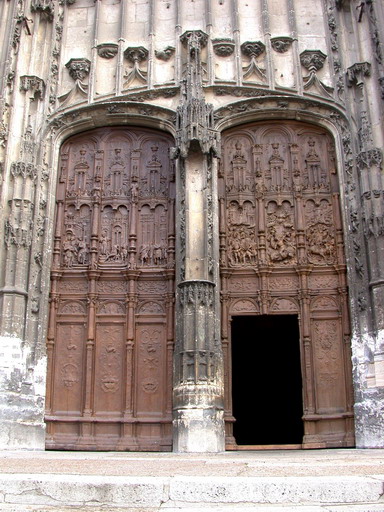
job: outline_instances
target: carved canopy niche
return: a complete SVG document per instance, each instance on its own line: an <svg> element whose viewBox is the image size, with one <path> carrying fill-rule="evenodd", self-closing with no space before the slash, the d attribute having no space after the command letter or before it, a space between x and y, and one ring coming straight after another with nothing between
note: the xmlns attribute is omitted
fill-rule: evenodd
<svg viewBox="0 0 384 512"><path fill-rule="evenodd" d="M339 204L339 192L333 140L329 134L317 127L291 122L271 122L232 129L224 134L222 140L222 160L219 175L220 228L220 263L222 283L222 340L226 359L227 391L226 402L228 423L227 430L229 444L233 443L231 418L230 373L230 316L244 314L289 314L298 316L301 336L302 371L304 387L304 446L353 446L352 394L349 343L349 326L342 227ZM236 309L236 304L257 304L254 308Z"/></svg>
<svg viewBox="0 0 384 512"><path fill-rule="evenodd" d="M109 128L95 130L68 139L61 147L54 248L48 341L49 371L47 401L47 447L62 449L169 450L171 446L171 379L173 335L174 253L174 179L173 164L169 158L170 137L151 130L127 128Z"/></svg>

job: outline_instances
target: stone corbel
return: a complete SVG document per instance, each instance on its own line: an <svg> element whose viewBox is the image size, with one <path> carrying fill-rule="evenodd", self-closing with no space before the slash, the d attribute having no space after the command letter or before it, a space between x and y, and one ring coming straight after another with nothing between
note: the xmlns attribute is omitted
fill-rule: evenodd
<svg viewBox="0 0 384 512"><path fill-rule="evenodd" d="M167 46L164 50L155 50L155 56L160 60L166 61L170 60L173 55L175 52L175 47L171 46Z"/></svg>
<svg viewBox="0 0 384 512"><path fill-rule="evenodd" d="M59 101L64 102L68 100L77 92L83 96L87 96L88 92L88 84L84 83L84 81L87 77L89 75L91 63L88 59L84 58L72 58L65 65L68 70L71 77L75 82L74 87L67 93L63 95L59 98Z"/></svg>
<svg viewBox="0 0 384 512"><path fill-rule="evenodd" d="M330 96L333 90L333 87L328 86L319 79L316 72L323 68L325 60L327 57L322 51L318 50L304 50L300 55L300 61L303 67L309 71L309 75L303 77L304 87L307 90L313 86L317 88L320 93L325 95Z"/></svg>
<svg viewBox="0 0 384 512"><path fill-rule="evenodd" d="M33 102L37 98L42 100L45 92L45 85L44 81L40 78L36 76L32 75L25 75L20 77L20 92L27 92L29 89L32 93L30 98Z"/></svg>
<svg viewBox="0 0 384 512"><path fill-rule="evenodd" d="M130 70L127 70L124 76L126 80L123 87L128 87L136 78L139 82L146 83L147 81L147 71L140 68L140 63L146 61L148 58L148 50L142 46L138 47L128 47L124 52L124 57L134 65Z"/></svg>
<svg viewBox="0 0 384 512"><path fill-rule="evenodd" d="M52 22L54 18L54 2L51 0L32 0L31 3L31 11L34 12L40 12L44 18L50 22Z"/></svg>
<svg viewBox="0 0 384 512"><path fill-rule="evenodd" d="M190 52L199 51L207 45L208 39L208 35L204 32L200 30L196 30L192 31L187 31L183 33L180 37L181 42L184 46L189 48Z"/></svg>
<svg viewBox="0 0 384 512"><path fill-rule="evenodd" d="M352 87L354 85L358 86L362 85L364 81L364 77L369 77L371 73L371 64L367 62L360 63L356 63L351 66L347 69L347 83L348 87Z"/></svg>
<svg viewBox="0 0 384 512"><path fill-rule="evenodd" d="M97 46L97 52L100 57L106 59L111 59L115 57L117 55L118 51L118 45L115 43L102 43Z"/></svg>
<svg viewBox="0 0 384 512"><path fill-rule="evenodd" d="M280 36L282 37L277 37L271 38L271 45L274 50L279 53L284 53L288 51L292 43L293 39L290 37L284 36Z"/></svg>
<svg viewBox="0 0 384 512"><path fill-rule="evenodd" d="M255 42L251 42L247 41L241 45L241 52L246 56L250 58L250 64L243 68L243 78L246 79L254 74L264 80L266 79L265 70L259 67L256 60L261 54L265 52L265 45L260 41Z"/></svg>
<svg viewBox="0 0 384 512"><path fill-rule="evenodd" d="M232 55L234 51L235 47L235 42L231 39L225 38L221 38L219 39L215 39L212 41L213 47L215 54L222 57L226 57Z"/></svg>

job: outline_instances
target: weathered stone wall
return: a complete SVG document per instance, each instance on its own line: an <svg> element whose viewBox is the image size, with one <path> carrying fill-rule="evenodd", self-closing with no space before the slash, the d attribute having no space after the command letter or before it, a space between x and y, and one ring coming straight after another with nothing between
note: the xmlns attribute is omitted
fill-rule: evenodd
<svg viewBox="0 0 384 512"><path fill-rule="evenodd" d="M221 131L231 126L262 119L289 119L314 123L331 132L335 141L345 236L351 318L357 445L363 447L383 446L384 413L384 229L383 190L384 6L379 0L260 0L247 2L243 0L13 0L0 3L0 53L0 158L2 222L0 228L1 355L0 386L2 425L0 431L0 447L44 448L45 344L59 146L67 136L98 126L129 125L158 127L176 136L178 171L190 179L197 164L203 174L215 171L218 159L217 144ZM184 228L197 216L203 216L216 192L213 180L198 205L191 205L179 222L179 281L201 281L195 286L214 286L212 310L218 311L217 213L200 232L209 236L199 246L190 242ZM213 400L205 406L220 412L215 395L222 384L219 369L217 381L201 392ZM212 314L211 345L203 350L215 348L218 329ZM220 435L216 432L215 441L205 449L221 449ZM197 134L189 129L195 123L206 128ZM179 176L179 198L185 191ZM183 338L184 323L180 321L177 327ZM190 46L191 34L198 40ZM189 450L187 440L180 449ZM217 426L222 421L217 411ZM189 182L184 188L193 191Z"/></svg>

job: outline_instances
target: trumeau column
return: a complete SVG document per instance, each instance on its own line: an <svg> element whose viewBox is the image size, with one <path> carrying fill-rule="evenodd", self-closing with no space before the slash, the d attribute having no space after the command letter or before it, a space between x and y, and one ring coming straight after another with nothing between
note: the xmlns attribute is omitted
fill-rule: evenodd
<svg viewBox="0 0 384 512"><path fill-rule="evenodd" d="M177 113L177 145L175 154L178 177L177 259L176 324L176 338L174 358L174 450L178 452L216 452L224 450L223 361L219 337L218 290L218 270L214 262L218 261L218 249L216 245L217 215L214 198L216 187L216 160L218 144L218 135L213 129L213 107L205 102L203 95L202 80L201 53L207 42L207 35L201 31L192 31L183 33L181 40L186 50L186 74L183 98Z"/></svg>

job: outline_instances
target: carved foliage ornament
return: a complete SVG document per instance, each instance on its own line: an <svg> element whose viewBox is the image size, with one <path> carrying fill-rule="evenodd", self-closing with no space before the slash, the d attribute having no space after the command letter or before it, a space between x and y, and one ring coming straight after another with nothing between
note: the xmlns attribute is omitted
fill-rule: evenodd
<svg viewBox="0 0 384 512"><path fill-rule="evenodd" d="M168 61L171 58L175 51L175 47L171 46L167 46L164 50L155 50L155 56L159 59L164 61Z"/></svg>
<svg viewBox="0 0 384 512"><path fill-rule="evenodd" d="M44 95L45 87L44 81L40 78L36 76L29 76L25 75L20 77L20 91L25 92L29 90L32 92L31 100L33 100L37 97L38 99L42 99Z"/></svg>
<svg viewBox="0 0 384 512"><path fill-rule="evenodd" d="M191 52L199 51L207 45L208 39L208 35L200 30L195 30L193 31L187 31L183 33L180 37L181 42L184 46L189 48Z"/></svg>
<svg viewBox="0 0 384 512"><path fill-rule="evenodd" d="M74 81L83 81L88 75L90 71L90 66L91 64L89 60L85 58L73 58L68 61L66 65L65 65L68 70L71 77Z"/></svg>
<svg viewBox="0 0 384 512"><path fill-rule="evenodd" d="M364 81L364 77L369 77L371 73L371 64L367 62L360 63L356 63L351 66L347 69L347 83L350 88L354 85L358 85Z"/></svg>
<svg viewBox="0 0 384 512"><path fill-rule="evenodd" d="M54 2L51 0L32 0L31 5L31 11L34 12L41 12L49 22L53 21L54 15Z"/></svg>
<svg viewBox="0 0 384 512"><path fill-rule="evenodd" d="M111 59L115 57L117 55L118 51L118 45L115 43L102 43L97 46L97 50L98 54L101 58L107 59Z"/></svg>
<svg viewBox="0 0 384 512"><path fill-rule="evenodd" d="M148 50L141 46L139 47L128 47L124 52L124 57L134 65L130 70L126 72L124 76L126 79L124 86L128 87L136 78L139 82L146 83L147 79L147 71L140 68L139 63L147 60L148 56Z"/></svg>
<svg viewBox="0 0 384 512"><path fill-rule="evenodd" d="M251 42L247 41L241 45L241 50L243 54L251 59L250 65L243 67L243 78L247 79L254 74L264 79L266 79L265 70L259 67L255 59L260 56L265 50L265 45L260 41L255 42Z"/></svg>
<svg viewBox="0 0 384 512"><path fill-rule="evenodd" d="M289 37L275 37L271 39L271 45L274 50L279 53L284 53L288 51L292 43L293 39Z"/></svg>
<svg viewBox="0 0 384 512"><path fill-rule="evenodd" d="M317 88L322 94L329 96L333 89L333 88L320 81L317 75L317 71L323 68L325 60L327 56L319 50L304 50L300 55L300 61L303 67L305 67L309 72L308 76L303 77L304 89L308 89L313 86Z"/></svg>
<svg viewBox="0 0 384 512"><path fill-rule="evenodd" d="M231 39L221 38L223 39L215 39L212 41L215 54L219 56L225 57L230 55L233 54L235 48L235 44L233 40Z"/></svg>

